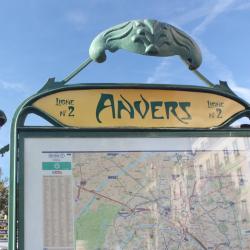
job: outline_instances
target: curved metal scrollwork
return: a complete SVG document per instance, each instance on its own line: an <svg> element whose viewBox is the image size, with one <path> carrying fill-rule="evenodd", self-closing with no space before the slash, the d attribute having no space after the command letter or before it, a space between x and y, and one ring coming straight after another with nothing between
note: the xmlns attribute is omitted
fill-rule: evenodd
<svg viewBox="0 0 250 250"><path fill-rule="evenodd" d="M55 85L54 83L54 79L50 79L40 91L40 92L65 85L69 81L92 62L95 61L102 64L106 59L106 51L115 52L120 49L124 49L136 53L149 56L154 56L165 57L177 55L184 61L188 68L210 87L216 86L196 69L202 64L202 57L200 48L192 38L184 32L177 28L169 24L157 21L157 20L146 19L144 20L135 20L126 22L115 26L100 33L92 42L89 49L89 58L86 60L77 68L64 79Z"/></svg>
<svg viewBox="0 0 250 250"><path fill-rule="evenodd" d="M91 59L97 62L104 62L106 59L105 49L115 53L118 49L125 49L132 52L138 53L143 55L164 57L167 56L179 55L189 66L190 70L196 69L199 67L202 61L201 51L195 41L185 33L179 29L171 25L153 20L134 20L113 27L99 34L92 42L89 50L89 54Z"/></svg>

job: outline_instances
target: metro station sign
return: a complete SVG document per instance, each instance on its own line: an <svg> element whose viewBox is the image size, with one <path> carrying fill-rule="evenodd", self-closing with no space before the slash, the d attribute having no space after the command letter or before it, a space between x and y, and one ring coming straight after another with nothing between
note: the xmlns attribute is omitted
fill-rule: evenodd
<svg viewBox="0 0 250 250"><path fill-rule="evenodd" d="M55 93L50 93L35 101L32 105L34 108L44 113L59 123L65 126L81 128L178 128L208 128L221 126L240 112L244 111L247 108L245 103L230 96L226 96L219 92L215 93L206 91L202 91L170 89L121 88L94 89L67 89L59 91Z"/></svg>
<svg viewBox="0 0 250 250"><path fill-rule="evenodd" d="M250 104L236 95L229 87L226 82L212 83L197 70L202 61L201 50L192 38L174 26L154 20L134 20L113 27L99 34L93 41L89 50L89 58L64 79L60 82L51 77L38 92L24 101L17 109L12 122L11 140L8 239L9 250L31 250L42 249L46 250L141 249L217 249L221 248L240 249L249 249L250 236L250 167L250 130L248 126L233 128L229 125L243 117L250 117ZM106 58L105 50L113 52L122 49L148 56L180 56L190 70L206 83L208 87L185 85L153 84L82 84L66 85L69 81L91 62L104 62ZM54 126L31 126L26 123L26 118L31 114L36 114ZM7 233L6 222L0 220L0 241Z"/></svg>

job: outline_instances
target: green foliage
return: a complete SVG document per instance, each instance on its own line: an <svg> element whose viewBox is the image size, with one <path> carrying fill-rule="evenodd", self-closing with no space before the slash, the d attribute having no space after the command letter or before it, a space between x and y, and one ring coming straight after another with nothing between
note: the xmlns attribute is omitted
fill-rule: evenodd
<svg viewBox="0 0 250 250"><path fill-rule="evenodd" d="M0 216L1 214L3 215L7 215L8 213L8 182L7 178L3 178L2 175L2 171L0 167Z"/></svg>

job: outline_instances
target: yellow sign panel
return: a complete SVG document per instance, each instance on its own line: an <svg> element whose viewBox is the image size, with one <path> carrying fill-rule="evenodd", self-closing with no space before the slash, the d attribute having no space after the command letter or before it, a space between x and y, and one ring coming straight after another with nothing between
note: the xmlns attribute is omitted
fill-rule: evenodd
<svg viewBox="0 0 250 250"><path fill-rule="evenodd" d="M179 90L141 89L81 89L79 90L66 90L48 95L34 102L33 106L43 112L52 117L63 125L72 127L83 128L111 128L115 127L120 128L206 128L216 127L221 125L235 114L246 109L243 105L229 98L217 94Z"/></svg>

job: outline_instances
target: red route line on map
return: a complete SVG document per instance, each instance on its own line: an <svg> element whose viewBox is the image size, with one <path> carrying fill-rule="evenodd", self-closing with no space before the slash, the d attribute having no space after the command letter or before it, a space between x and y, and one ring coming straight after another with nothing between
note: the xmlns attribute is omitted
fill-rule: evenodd
<svg viewBox="0 0 250 250"><path fill-rule="evenodd" d="M135 213L144 212L151 211L150 209L146 208L140 208L132 209L127 205L126 204L119 201L113 199L109 197L96 192L97 191L87 189L83 187L79 186L78 189L77 199L81 198L80 197L80 192L82 188L85 191L92 193L101 197L107 199L111 201L119 204L126 207L132 212L137 212Z"/></svg>
<svg viewBox="0 0 250 250"><path fill-rule="evenodd" d="M96 192L97 191L87 189L83 187L80 187L80 189L84 189L83 190L88 192L91 193L92 193L103 198L107 199L111 201L119 204L126 207L132 212L134 212L134 209L132 209L127 205L126 204L119 201L113 199L109 197Z"/></svg>

